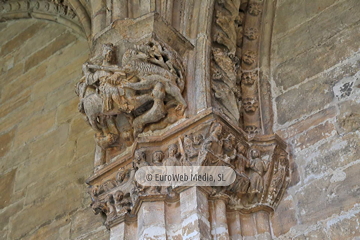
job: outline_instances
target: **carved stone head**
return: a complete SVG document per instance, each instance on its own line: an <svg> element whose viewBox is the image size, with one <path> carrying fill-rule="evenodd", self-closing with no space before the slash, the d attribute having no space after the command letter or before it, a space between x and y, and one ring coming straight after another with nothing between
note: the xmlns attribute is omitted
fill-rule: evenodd
<svg viewBox="0 0 360 240"><path fill-rule="evenodd" d="M203 139L203 135L199 133L200 134L195 134L193 137L193 141L195 145L198 145L202 143Z"/></svg>
<svg viewBox="0 0 360 240"><path fill-rule="evenodd" d="M253 51L249 50L245 52L242 58L243 62L248 65L251 65L255 63L256 59L256 53Z"/></svg>
<svg viewBox="0 0 360 240"><path fill-rule="evenodd" d="M124 193L120 190L116 191L113 195L113 199L114 197L115 202L120 202L124 197Z"/></svg>
<svg viewBox="0 0 360 240"><path fill-rule="evenodd" d="M153 163L161 163L164 157L164 153L163 152L159 150L160 151L155 151L152 156L152 159Z"/></svg>
<svg viewBox="0 0 360 240"><path fill-rule="evenodd" d="M254 159L259 158L260 157L260 153L259 150L255 149L252 149L251 152L251 158Z"/></svg>
<svg viewBox="0 0 360 240"><path fill-rule="evenodd" d="M256 28L248 27L250 28L246 28L244 34L249 40L256 40L258 37L258 30Z"/></svg>
<svg viewBox="0 0 360 240"><path fill-rule="evenodd" d="M253 85L257 78L257 71L255 72L243 72L241 77L242 81L243 84L248 85Z"/></svg>
<svg viewBox="0 0 360 240"><path fill-rule="evenodd" d="M210 132L212 133L210 134L218 137L220 137L220 136L222 132L222 125L220 123L216 122L211 126Z"/></svg>
<svg viewBox="0 0 360 240"><path fill-rule="evenodd" d="M134 156L134 161L138 163L146 161L146 154L144 150L140 149L139 149L135 151Z"/></svg>
<svg viewBox="0 0 360 240"><path fill-rule="evenodd" d="M245 154L245 150L246 150L245 146L241 143L239 142L236 147L238 152L238 153L243 154Z"/></svg>
<svg viewBox="0 0 360 240"><path fill-rule="evenodd" d="M178 148L176 144L172 144L168 147L168 151L169 157L175 157L177 153L178 149Z"/></svg>
<svg viewBox="0 0 360 240"><path fill-rule="evenodd" d="M228 138L225 138L223 142L223 146L226 151L230 151L233 150L235 143L235 136L232 134L230 134L226 137Z"/></svg>
<svg viewBox="0 0 360 240"><path fill-rule="evenodd" d="M262 5L259 3L250 3L249 8L248 6L248 11L251 15L256 16L258 16L262 11Z"/></svg>
<svg viewBox="0 0 360 240"><path fill-rule="evenodd" d="M258 101L254 98L245 98L242 103L244 111L248 113L252 113L256 111L258 107Z"/></svg>
<svg viewBox="0 0 360 240"><path fill-rule="evenodd" d="M108 44L103 44L103 55L102 55L105 62L109 63L111 64L115 62L115 48L113 44L111 43L106 43Z"/></svg>

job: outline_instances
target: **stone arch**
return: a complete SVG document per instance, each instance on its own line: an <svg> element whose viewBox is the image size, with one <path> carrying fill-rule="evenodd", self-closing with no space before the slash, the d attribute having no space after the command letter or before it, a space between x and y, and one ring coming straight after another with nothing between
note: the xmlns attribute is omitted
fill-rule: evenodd
<svg viewBox="0 0 360 240"><path fill-rule="evenodd" d="M59 0L38 0L34 1L26 0L16 0L14 1L4 0L0 2L0 21L5 21L17 19L23 19L30 18L41 19L45 20L54 21L67 26L74 30L74 31L87 38L90 43L91 29L91 23L90 18L85 6L78 0L71 0L67 1Z"/></svg>

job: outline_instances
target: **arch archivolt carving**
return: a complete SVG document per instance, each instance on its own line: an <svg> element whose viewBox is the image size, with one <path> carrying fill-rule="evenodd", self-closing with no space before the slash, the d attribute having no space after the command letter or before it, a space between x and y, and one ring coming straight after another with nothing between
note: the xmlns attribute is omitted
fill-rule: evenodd
<svg viewBox="0 0 360 240"><path fill-rule="evenodd" d="M6 21L10 20L31 18L54 21L69 27L78 33L84 36L89 40L91 35L91 23L89 15L86 10L86 9L79 0L32 0L2 0L0 3L0 21Z"/></svg>

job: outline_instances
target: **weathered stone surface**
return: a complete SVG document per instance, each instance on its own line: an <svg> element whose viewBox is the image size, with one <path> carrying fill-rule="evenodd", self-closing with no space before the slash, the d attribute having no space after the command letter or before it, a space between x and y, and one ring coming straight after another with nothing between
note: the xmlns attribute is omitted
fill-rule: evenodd
<svg viewBox="0 0 360 240"><path fill-rule="evenodd" d="M14 146L18 147L37 137L38 136L47 132L54 126L56 113L55 111L51 111L51 112L40 114L42 115L35 115L28 119L28 121L23 123L22 124L18 126L17 134L14 141Z"/></svg>
<svg viewBox="0 0 360 240"><path fill-rule="evenodd" d="M48 58L55 53L69 44L76 40L76 38L73 34L69 33L64 33L46 46L32 55L26 60L25 65L25 71L37 65L41 62Z"/></svg>
<svg viewBox="0 0 360 240"><path fill-rule="evenodd" d="M276 237L280 236L288 232L292 227L297 225L298 223L296 217L296 207L293 200L291 195L287 194L284 195L284 200L280 202L280 203L275 212L271 220L273 232Z"/></svg>
<svg viewBox="0 0 360 240"><path fill-rule="evenodd" d="M69 233L62 232L58 231L67 224L69 223L69 219L67 216L52 222L50 223L46 223L29 236L28 235L23 238L25 240L33 240L44 239L55 240L62 239L64 238L61 238L66 236L66 234L69 235Z"/></svg>
<svg viewBox="0 0 360 240"><path fill-rule="evenodd" d="M360 237L359 228L359 224L360 214L358 209L357 211L351 212L350 212L346 215L341 215L337 218L331 220L327 222L328 233L327 233L330 238L333 239L339 239L344 238L345 235L348 239L352 238L353 239L357 239Z"/></svg>
<svg viewBox="0 0 360 240"><path fill-rule="evenodd" d="M339 104L340 113L338 116L337 121L339 128L340 130L341 128L341 133L345 133L354 132L360 129L360 104L356 101L352 100L354 101L346 101Z"/></svg>
<svg viewBox="0 0 360 240"><path fill-rule="evenodd" d="M10 222L12 225L10 236L12 239L16 239L29 233L33 229L45 223L54 219L62 216L76 209L74 202L81 202L82 194L82 190L73 184L70 184L61 189L57 191L52 193L49 197L38 203L34 205L29 206L14 216ZM31 221L29 221L29 216L31 216Z"/></svg>
<svg viewBox="0 0 360 240"><path fill-rule="evenodd" d="M17 35L24 29L28 27L37 22L38 21L30 19L28 20L24 20L14 21L10 22L7 26L6 31L3 30L0 35L0 42L3 43L4 43L12 39Z"/></svg>
<svg viewBox="0 0 360 240"><path fill-rule="evenodd" d="M21 32L15 37L1 46L0 56L3 56L11 52L15 49L19 47L24 42L31 38L36 34L38 33L38 31L42 29L46 24L45 22L37 22L32 25L31 25L22 32Z"/></svg>
<svg viewBox="0 0 360 240"><path fill-rule="evenodd" d="M58 189L61 189L65 186L72 184L80 186L85 183L85 180L88 176L92 169L92 165L89 162L88 158L83 158L76 162L68 166L66 166L70 159L63 156L59 154L56 158L49 159L51 160L59 162L57 169L51 165L52 168L41 178L37 176L33 177L33 183L29 186L27 188L26 200L24 204L27 205L37 202L41 201L42 199Z"/></svg>
<svg viewBox="0 0 360 240"><path fill-rule="evenodd" d="M23 206L23 201L21 200L14 203L1 210L0 217L3 220L1 221L0 222L0 232L7 226L9 222L11 217L12 217L21 210L22 210Z"/></svg>
<svg viewBox="0 0 360 240"><path fill-rule="evenodd" d="M358 198L360 190L360 187L358 183L358 174L360 167L359 163L351 166L344 170L339 170L332 175L321 178L312 182L301 190L296 193L297 203L300 215L298 216L303 223L313 224L322 219L329 217L334 214L340 214L341 211L347 211L352 208L353 208L354 204L358 203ZM315 193L317 197L308 197L310 196L314 196Z"/></svg>
<svg viewBox="0 0 360 240"><path fill-rule="evenodd" d="M0 118L2 118L6 116L8 114L13 111L16 111L18 107L19 108L24 105L29 101L30 101L30 95L31 91L29 90L28 90L21 93L15 95L12 99L2 103L0 107Z"/></svg>
<svg viewBox="0 0 360 240"><path fill-rule="evenodd" d="M16 128L15 128L10 131L6 133L1 134L0 137L0 158L6 155L10 149L11 147L12 142L15 134Z"/></svg>
<svg viewBox="0 0 360 240"><path fill-rule="evenodd" d="M326 235L325 229L319 228L318 229L312 230L300 235L293 238L293 239L298 240L318 239L329 239L327 233Z"/></svg>
<svg viewBox="0 0 360 240"><path fill-rule="evenodd" d="M71 239L74 239L83 237L89 235L89 229L93 229L94 230L103 227L102 218L99 216L94 217L94 214L91 209L84 209L86 210L78 211L72 218L72 224L70 232L71 232Z"/></svg>
<svg viewBox="0 0 360 240"><path fill-rule="evenodd" d="M12 79L10 75L9 78L4 77L9 81L5 83L3 89L2 87L1 96L1 101L5 101L9 99L19 95L22 91L26 90L29 91L28 88L37 82L45 76L46 72L46 65L40 65L35 68L33 68L26 72L22 75L15 79Z"/></svg>
<svg viewBox="0 0 360 240"><path fill-rule="evenodd" d="M16 171L16 169L13 170L0 176L0 209L1 209L9 205L11 201L11 198L13 193L13 189Z"/></svg>
<svg viewBox="0 0 360 240"><path fill-rule="evenodd" d="M293 140L294 146L296 150L300 149L300 150L311 146L322 140L330 137L337 133L334 124L328 121L315 127L303 133L297 137Z"/></svg>
<svg viewBox="0 0 360 240"><path fill-rule="evenodd" d="M29 148L26 144L25 146L18 148L17 151L10 151L9 154L2 158L0 162L0 168L1 172L5 172L18 166L22 163L27 160L30 154Z"/></svg>
<svg viewBox="0 0 360 240"><path fill-rule="evenodd" d="M329 7L333 4L337 2L337 0L321 0L307 1L299 0L301 1L291 0L285 0L282 5L280 0L278 3L278 7L276 11L275 25L274 27L275 39L277 35L281 36L285 34L292 29L302 24L315 16L320 13L325 9Z"/></svg>
<svg viewBox="0 0 360 240"><path fill-rule="evenodd" d="M47 22L47 25L41 29L38 33L38 35L42 37L40 38L38 37L34 37L21 44L19 44L19 48L16 52L14 57L14 61L17 62L24 60L24 56L30 56L34 53L38 51L62 34L67 30L67 28L61 25L51 22ZM57 56L56 55L57 53L53 55Z"/></svg>
<svg viewBox="0 0 360 240"><path fill-rule="evenodd" d="M275 81L279 88L287 89L304 81L305 79L310 78L333 66L339 62L351 56L354 52L358 51L358 45L355 44L353 40L359 38L359 24L354 24L354 25L342 31L338 34L328 39L322 44L317 47L310 50L277 65L274 70ZM346 49L342 47L346 45Z"/></svg>
<svg viewBox="0 0 360 240"><path fill-rule="evenodd" d="M276 133L280 136L285 139L288 139L294 137L294 136L302 133L307 130L308 130L309 127L318 125L318 124L323 122L336 116L337 112L335 107L330 107L326 109L312 115L305 119L301 121L299 121L290 126L277 131Z"/></svg>
<svg viewBox="0 0 360 240"><path fill-rule="evenodd" d="M84 54L75 59L72 59L69 64L53 72L49 75L48 75L40 81L35 84L33 88L34 97L43 97L43 96L48 94L61 87L61 86L69 84L67 81L74 79L73 82L81 77L81 69L73 67L78 66L82 63L88 58L86 53ZM69 97L71 96L66 96Z"/></svg>
<svg viewBox="0 0 360 240"><path fill-rule="evenodd" d="M325 143L319 146L314 148L310 148L306 151L299 153L297 157L297 161L301 169L303 169L304 175L304 181L307 182L333 169L345 166L357 160L360 153L360 150L357 146L360 139L359 134L354 133L338 138L332 138ZM336 158L336 161L332 160Z"/></svg>
<svg viewBox="0 0 360 240"><path fill-rule="evenodd" d="M290 90L276 98L276 102L278 111L278 124L284 124L286 123L307 115L313 112L321 109L328 104L333 100L332 86L327 79L316 79L301 85L297 88Z"/></svg>
<svg viewBox="0 0 360 240"><path fill-rule="evenodd" d="M317 0L319 1L313 1L308 7L308 1L301 1L299 8L303 7L303 10L297 10L299 16L302 11L304 15L308 15L309 21L304 22L295 31L291 31L277 41L275 48L277 54L276 59L280 62L286 61L289 57L289 51L293 51L292 56L297 55L323 43L328 39L334 36L353 24L358 22L360 18L356 14L360 9L357 1L355 0L342 1L322 11L319 15L315 15L316 7L322 7L317 5L321 5L325 6L334 2L334 0L323 1ZM287 17L293 18L291 13ZM295 17L295 21L300 20ZM285 19L281 23L287 22ZM292 3L292 5L298 5L296 2L296 4ZM290 6L286 6L288 10ZM336 24L340 22L342 24Z"/></svg>

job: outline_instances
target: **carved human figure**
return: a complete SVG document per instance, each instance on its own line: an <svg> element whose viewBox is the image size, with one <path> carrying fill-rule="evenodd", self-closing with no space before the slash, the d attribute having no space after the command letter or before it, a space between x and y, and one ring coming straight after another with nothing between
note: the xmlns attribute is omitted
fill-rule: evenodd
<svg viewBox="0 0 360 240"><path fill-rule="evenodd" d="M260 3L258 3L252 2L254 3L250 3L248 8L248 12L252 15L254 16L258 16L262 11L262 7Z"/></svg>
<svg viewBox="0 0 360 240"><path fill-rule="evenodd" d="M195 149L193 141L186 135L185 135L183 140L184 144L184 150L187 157L190 158L196 157L198 155L198 151L199 150Z"/></svg>
<svg viewBox="0 0 360 240"><path fill-rule="evenodd" d="M222 130L222 126L220 123L216 122L211 126L210 131L210 135L209 137L205 139L203 146L204 149L213 153L215 156L222 157L223 153L223 148L222 150L223 145L223 141L221 138Z"/></svg>
<svg viewBox="0 0 360 240"><path fill-rule="evenodd" d="M129 180L130 176L130 171L128 170L123 169L125 168L121 168L117 174L115 179L117 184L117 186L119 186L126 183Z"/></svg>
<svg viewBox="0 0 360 240"><path fill-rule="evenodd" d="M235 140L235 136L233 134L229 134L224 140L223 138L223 146L224 156L223 161L229 164L230 164L230 162L236 158Z"/></svg>
<svg viewBox="0 0 360 240"><path fill-rule="evenodd" d="M245 169L250 167L250 162L245 156L246 150L245 146L241 143L238 143L236 147L236 157L234 161L234 166L237 177L235 181L234 188L238 195L241 194L245 194L247 191L249 187L250 181L249 177L245 174Z"/></svg>
<svg viewBox="0 0 360 240"><path fill-rule="evenodd" d="M120 214L125 213L131 210L131 201L127 196L126 198L124 194L120 189L113 194L113 196L115 204L116 211Z"/></svg>
<svg viewBox="0 0 360 240"><path fill-rule="evenodd" d="M168 148L168 156L163 162L163 166L180 166L180 163L178 159L178 146L175 144L170 144Z"/></svg>
<svg viewBox="0 0 360 240"><path fill-rule="evenodd" d="M251 157L250 166L251 169L249 179L250 177L250 186L248 191L249 195L249 203L253 202L254 198L257 197L259 201L260 199L261 194L262 195L264 187L263 177L265 174L267 170L269 165L264 162L260 157L260 152L256 149L252 149L250 153L251 153Z"/></svg>
<svg viewBox="0 0 360 240"><path fill-rule="evenodd" d="M145 150L141 149L139 149L135 151L134 156L133 163L133 167L136 171L137 170L142 167L147 166L149 166L149 164L146 160L146 155Z"/></svg>
<svg viewBox="0 0 360 240"><path fill-rule="evenodd" d="M164 153L160 150L156 151L155 151L152 156L153 165L158 166L162 166L162 161L164 157Z"/></svg>
<svg viewBox="0 0 360 240"><path fill-rule="evenodd" d="M258 102L256 98L245 98L244 100L243 98L242 104L244 111L248 113L254 113L258 108Z"/></svg>
<svg viewBox="0 0 360 240"><path fill-rule="evenodd" d="M109 221L115 218L116 216L116 209L114 203L113 195L112 194L108 194L105 198L105 207L106 205L105 213L107 217L107 221Z"/></svg>
<svg viewBox="0 0 360 240"><path fill-rule="evenodd" d="M256 28L250 27L251 28L246 28L245 31L244 35L250 40L256 40L258 37L258 30Z"/></svg>
<svg viewBox="0 0 360 240"><path fill-rule="evenodd" d="M250 50L246 51L243 55L242 60L245 64L250 65L254 64L256 60L256 53L253 51Z"/></svg>
<svg viewBox="0 0 360 240"><path fill-rule="evenodd" d="M272 180L269 189L269 200L272 201L276 199L284 183L286 175L286 166L287 156L286 152L282 151L278 154L278 159L275 160L274 166L274 170Z"/></svg>
<svg viewBox="0 0 360 240"><path fill-rule="evenodd" d="M257 78L257 73L258 75L257 71L253 72L243 72L242 75L241 80L242 78L242 83L246 85L253 85L255 82Z"/></svg>
<svg viewBox="0 0 360 240"><path fill-rule="evenodd" d="M246 154L246 148L242 143L238 143L237 145L237 149L236 160L235 159L234 164L235 170L240 174L244 174L245 176L245 169L246 169L250 167L250 163L249 159L245 156Z"/></svg>

